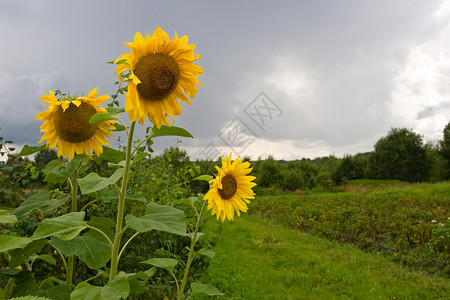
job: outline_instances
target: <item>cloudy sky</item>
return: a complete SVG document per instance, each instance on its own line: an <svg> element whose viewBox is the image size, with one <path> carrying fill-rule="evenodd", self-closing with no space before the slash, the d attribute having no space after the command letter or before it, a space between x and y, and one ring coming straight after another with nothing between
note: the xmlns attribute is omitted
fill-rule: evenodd
<svg viewBox="0 0 450 300"><path fill-rule="evenodd" d="M98 86L101 94L114 94L115 66L105 63L130 50L123 45L131 41L137 31L151 34L158 25L172 37L175 31L181 36L188 35L190 43L196 43L196 53L203 55L196 63L205 69L199 79L203 84L190 106L182 104L183 114L176 118L175 125L186 128L196 139L182 139L181 146L194 158L206 158L231 151L254 158L271 154L280 159L311 158L333 154L340 156L373 150L373 145L393 127L405 127L423 135L425 141L441 140L444 126L450 121L450 1L372 0L331 1L114 1L72 1L50 0L30 1L0 0L0 135L20 145L26 144L35 145L42 135L39 128L42 123L33 117L44 109L38 97L52 89L81 95ZM176 138L161 138L154 143L156 152L176 143ZM144 128L140 128L136 134L144 136Z"/></svg>

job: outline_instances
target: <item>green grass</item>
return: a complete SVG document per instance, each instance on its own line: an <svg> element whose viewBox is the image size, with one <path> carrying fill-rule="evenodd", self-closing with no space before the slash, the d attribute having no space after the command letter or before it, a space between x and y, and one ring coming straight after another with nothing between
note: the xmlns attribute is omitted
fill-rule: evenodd
<svg viewBox="0 0 450 300"><path fill-rule="evenodd" d="M288 228L254 216L244 215L233 222L221 223L213 219L208 221L203 231L218 235L219 240L214 249L216 255L202 281L211 283L226 294L219 299L450 299L450 280L444 278L410 270L374 253L366 253L349 244L342 244L306 234L296 229Z"/></svg>

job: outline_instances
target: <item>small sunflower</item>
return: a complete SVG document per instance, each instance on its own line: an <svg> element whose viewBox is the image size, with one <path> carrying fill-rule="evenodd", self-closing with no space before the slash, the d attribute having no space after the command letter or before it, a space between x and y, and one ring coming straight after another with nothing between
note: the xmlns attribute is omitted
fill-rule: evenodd
<svg viewBox="0 0 450 300"><path fill-rule="evenodd" d="M106 113L105 109L99 106L110 97L107 95L96 97L98 93L98 89L94 89L89 92L88 97L79 97L75 99L70 98L59 101L51 89L48 95L44 94L41 99L50 105L41 102L41 104L49 108L45 111L40 113L34 118L45 121L41 126L41 131L45 132L38 144L47 139L47 148L53 148L57 146L57 155L65 157L73 158L75 153L80 154L85 153L91 157L91 149L99 156L103 151L102 144L111 145L105 138L113 135L109 132L115 128L112 124L115 121L104 121L97 124L89 124L90 118L96 113Z"/></svg>
<svg viewBox="0 0 450 300"><path fill-rule="evenodd" d="M212 215L216 214L218 219L220 218L223 223L226 217L228 220L232 220L235 212L240 216L240 211L247 212L247 203L251 202L247 199L253 199L255 195L252 189L256 184L252 181L256 177L247 175L252 169L249 162L244 162L239 157L231 163L231 152L227 159L224 155L222 158L222 167L220 168L216 166L218 173L217 177L210 181L210 189L205 196L203 200L208 200L208 209L212 209Z"/></svg>
<svg viewBox="0 0 450 300"><path fill-rule="evenodd" d="M169 35L158 26L152 36L148 34L143 38L140 32L135 33L134 41L125 45L130 48L131 52L122 55L114 62L118 64L116 71L118 78L122 80L121 72L130 70L128 78L128 90L126 97L125 109L129 115L131 122L137 121L142 125L146 117L159 128L163 124L170 127L170 121L166 118L170 115L174 121L174 115L181 115L182 110L179 104L178 99L190 105L191 101L186 96L194 98L197 92L197 85L202 85L196 78L203 73L203 68L192 63L200 58L200 54L194 55L195 44L188 45L188 36L179 38L177 34L170 41Z"/></svg>

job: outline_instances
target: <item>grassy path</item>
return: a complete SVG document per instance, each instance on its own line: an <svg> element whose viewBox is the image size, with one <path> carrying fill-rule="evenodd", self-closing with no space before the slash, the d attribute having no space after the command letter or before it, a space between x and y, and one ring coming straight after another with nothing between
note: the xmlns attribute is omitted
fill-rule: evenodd
<svg viewBox="0 0 450 300"><path fill-rule="evenodd" d="M334 243L322 238L311 236L293 229L283 227L258 218L254 216L244 215L233 222L221 223L211 219L206 225L204 232L217 234L220 240L214 249L216 255L202 281L211 283L227 295L220 299L386 299L450 299L450 280L418 272L410 271L377 254L365 253L351 245L345 245Z"/></svg>

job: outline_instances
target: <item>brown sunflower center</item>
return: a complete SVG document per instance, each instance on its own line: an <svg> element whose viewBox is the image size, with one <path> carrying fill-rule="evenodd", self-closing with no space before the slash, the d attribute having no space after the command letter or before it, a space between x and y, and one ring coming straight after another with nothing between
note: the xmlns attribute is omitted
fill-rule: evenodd
<svg viewBox="0 0 450 300"><path fill-rule="evenodd" d="M92 106L84 102L78 107L71 102L69 106L64 112L61 106L58 107L54 118L55 129L59 137L66 141L73 143L77 143L85 141L93 137L97 128L97 124L89 124L89 119L96 113L96 109Z"/></svg>
<svg viewBox="0 0 450 300"><path fill-rule="evenodd" d="M180 78L180 70L178 64L171 56L161 53L153 53L145 56L139 59L133 71L134 73L139 79L141 83L137 85L137 89L141 97L147 100L154 101L162 100L168 97L175 89Z"/></svg>
<svg viewBox="0 0 450 300"><path fill-rule="evenodd" d="M221 198L227 200L233 197L236 192L237 188L237 184L236 179L230 174L228 174L223 177L221 181L222 185L222 189L218 189L219 194Z"/></svg>

